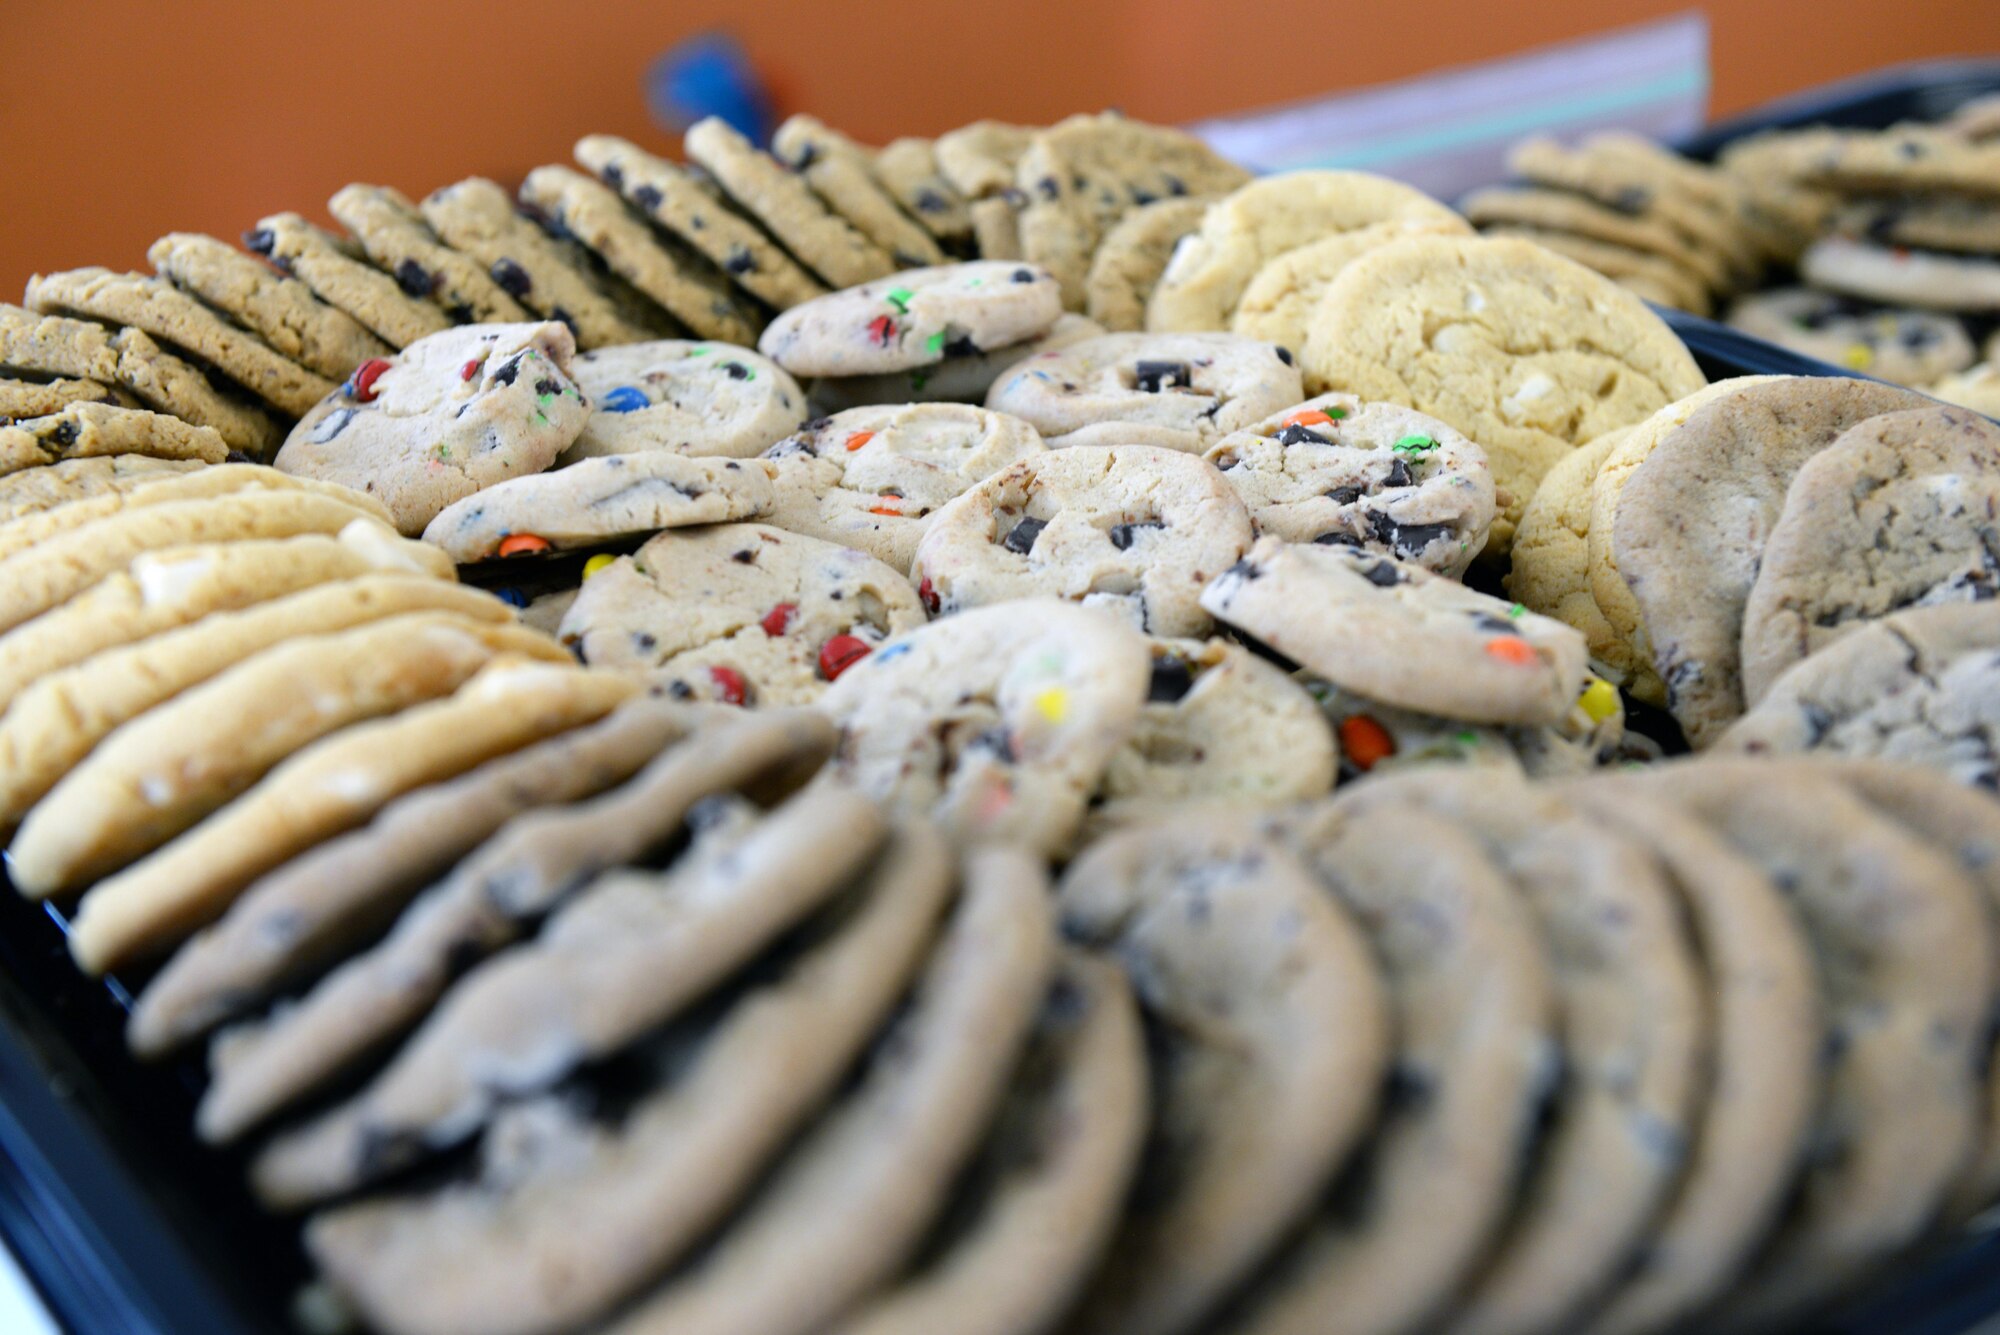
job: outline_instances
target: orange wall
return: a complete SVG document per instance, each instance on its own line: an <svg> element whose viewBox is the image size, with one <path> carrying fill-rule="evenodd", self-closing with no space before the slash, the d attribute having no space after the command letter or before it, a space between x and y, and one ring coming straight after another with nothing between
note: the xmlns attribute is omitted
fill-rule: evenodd
<svg viewBox="0 0 2000 1335"><path fill-rule="evenodd" d="M1401 77L1682 10L1688 0L1256 0L969 0L920 6L915 0L681 0L677 3L494 0L478 5L379 0L185 0L5 0L0 9L0 156L9 190L0 239L0 297L12 298L29 272L93 263L142 268L145 245L163 231L194 228L232 237L262 214L289 208L320 217L328 194L349 180L387 181L414 195L469 173L514 179L536 163L563 159L577 135L606 130L658 143L639 100L640 73L673 39L710 27L733 25L787 102L867 139L940 131L979 115L1033 121L1111 105L1143 117L1177 121ZM1716 112L1730 112L1815 82L1922 55L2000 53L2000 4L1993 0L1731 0L1712 9Z"/></svg>

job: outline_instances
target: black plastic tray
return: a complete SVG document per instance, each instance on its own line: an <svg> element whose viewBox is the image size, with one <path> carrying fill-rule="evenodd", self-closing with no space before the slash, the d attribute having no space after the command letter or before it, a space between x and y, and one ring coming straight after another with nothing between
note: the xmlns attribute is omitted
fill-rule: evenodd
<svg viewBox="0 0 2000 1335"><path fill-rule="evenodd" d="M1903 121L1937 121L1973 98L2000 91L2000 57L1926 61L1897 65L1812 89L1768 103L1752 112L1712 125L1678 145L1683 152L1705 160L1713 158L1732 141L1766 130L1819 125L1865 129L1885 128Z"/></svg>

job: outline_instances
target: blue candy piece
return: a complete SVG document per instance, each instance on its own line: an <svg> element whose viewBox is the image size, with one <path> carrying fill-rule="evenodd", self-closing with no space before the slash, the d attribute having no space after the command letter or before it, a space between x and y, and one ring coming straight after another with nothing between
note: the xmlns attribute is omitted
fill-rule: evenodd
<svg viewBox="0 0 2000 1335"><path fill-rule="evenodd" d="M504 602L516 608L526 608L530 601L526 594L517 588L506 587L495 590L497 597Z"/></svg>
<svg viewBox="0 0 2000 1335"><path fill-rule="evenodd" d="M598 406L604 410L617 413L626 413L638 411L650 406L650 401L642 390L628 386L621 386L604 395L600 400Z"/></svg>

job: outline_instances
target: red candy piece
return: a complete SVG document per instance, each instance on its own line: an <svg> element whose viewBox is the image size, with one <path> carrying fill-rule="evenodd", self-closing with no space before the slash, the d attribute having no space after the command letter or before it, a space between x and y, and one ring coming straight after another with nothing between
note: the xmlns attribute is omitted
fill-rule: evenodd
<svg viewBox="0 0 2000 1335"><path fill-rule="evenodd" d="M1521 666L1531 666L1540 660L1532 647L1524 640L1513 636L1505 636L1486 642L1483 652L1499 661Z"/></svg>
<svg viewBox="0 0 2000 1335"><path fill-rule="evenodd" d="M1279 424L1283 427L1296 426L1310 427L1318 425L1331 425L1335 420L1325 412L1317 410L1303 410L1287 417Z"/></svg>
<svg viewBox="0 0 2000 1335"><path fill-rule="evenodd" d="M711 666L708 671L717 691L717 699L722 703L732 705L744 705L748 689L746 679L737 670L724 666Z"/></svg>
<svg viewBox="0 0 2000 1335"><path fill-rule="evenodd" d="M357 367L352 376L350 396L356 401L363 403L372 402L376 397L373 387L379 376L391 368L391 362L381 358L371 358Z"/></svg>
<svg viewBox="0 0 2000 1335"><path fill-rule="evenodd" d="M855 636L842 634L831 638L821 648L818 658L819 673L827 681L836 680L844 671L872 652L870 646Z"/></svg>
<svg viewBox="0 0 2000 1335"><path fill-rule="evenodd" d="M1379 722L1365 715L1354 715L1342 721L1337 728L1344 757L1359 770L1366 773L1377 764L1395 754L1396 746L1392 737Z"/></svg>
<svg viewBox="0 0 2000 1335"><path fill-rule="evenodd" d="M941 604L930 579L926 577L921 580L918 589L920 600L928 613L934 616L938 614Z"/></svg>
<svg viewBox="0 0 2000 1335"><path fill-rule="evenodd" d="M867 325L867 331L881 347L888 347L897 335L897 325L890 316L884 315L877 317Z"/></svg>
<svg viewBox="0 0 2000 1335"><path fill-rule="evenodd" d="M475 358L464 363L460 372L462 381L470 382L477 376L482 365L482 359Z"/></svg>
<svg viewBox="0 0 2000 1335"><path fill-rule="evenodd" d="M761 620L760 624L768 636L775 637L784 634L797 614L799 608L794 603L782 603L773 607Z"/></svg>
<svg viewBox="0 0 2000 1335"><path fill-rule="evenodd" d="M497 554L502 557L508 557L543 552L551 549L552 544L546 539L532 533L516 533L508 536L501 541L497 549Z"/></svg>
<svg viewBox="0 0 2000 1335"><path fill-rule="evenodd" d="M849 435L845 442L845 449L850 452L857 451L866 445L877 434L873 431L861 431Z"/></svg>

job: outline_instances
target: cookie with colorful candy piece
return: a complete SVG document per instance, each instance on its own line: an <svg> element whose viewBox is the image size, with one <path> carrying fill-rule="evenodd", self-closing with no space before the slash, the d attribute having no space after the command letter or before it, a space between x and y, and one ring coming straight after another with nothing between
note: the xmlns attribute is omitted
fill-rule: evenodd
<svg viewBox="0 0 2000 1335"><path fill-rule="evenodd" d="M564 465L589 457L661 450L685 455L745 458L762 452L798 428L807 418L807 395L785 370L752 350L723 343L660 340L580 353L570 363L570 374L593 409L578 438L562 457Z"/></svg>
<svg viewBox="0 0 2000 1335"><path fill-rule="evenodd" d="M1048 272L1030 265L991 261L974 262L905 270L888 277L797 305L777 317L759 338L759 351L796 376L834 376L900 373L1017 344L1045 334L1061 312L1060 290Z"/></svg>
<svg viewBox="0 0 2000 1335"><path fill-rule="evenodd" d="M1036 431L1017 418L961 403L915 404L856 408L810 422L770 450L764 460L775 467L774 526L859 549L901 571L909 570L919 542L943 506L998 470L1047 450Z"/></svg>
<svg viewBox="0 0 2000 1335"><path fill-rule="evenodd" d="M665 450L594 457L549 473L533 474L501 481L445 508L425 527L424 538L461 563L597 545L628 535L757 517L772 507L771 466L763 461L689 457Z"/></svg>
<svg viewBox="0 0 2000 1335"><path fill-rule="evenodd" d="M1153 635L1203 636L1213 624L1203 602L1203 588L1243 557L1253 539L1249 512L1217 469L1191 454L1144 445L1050 449L989 476L941 510L919 544L910 571L933 610L954 611L1033 596L1055 596L1112 614Z"/></svg>
<svg viewBox="0 0 2000 1335"><path fill-rule="evenodd" d="M1484 545L1495 511L1495 489L1483 450L1440 420L1390 403L1366 402L1345 393L1315 397L1223 438L1204 454L1245 500L1258 533L1303 543L1336 543L1379 550L1453 577L1461 576Z"/></svg>
<svg viewBox="0 0 2000 1335"><path fill-rule="evenodd" d="M965 837L1012 839L1036 848L1058 851L1070 847L1107 765L1130 736L1147 696L1151 661L1145 638L1115 618L1051 599L1029 598L965 612L900 635L841 674L821 705L845 730L832 770L837 780Z"/></svg>
<svg viewBox="0 0 2000 1335"><path fill-rule="evenodd" d="M1124 332L1083 341L1020 363L993 385L985 405L1026 419L1055 447L1133 442L1198 453L1232 431L1249 426L1305 398L1295 357L1285 348L1226 333L1149 334Z"/></svg>
<svg viewBox="0 0 2000 1335"><path fill-rule="evenodd" d="M663 532L630 556L616 558L587 578L561 622L560 636L586 664L640 673L673 698L755 705L808 704L822 696L828 685L892 637L922 625L927 620L916 593L905 576L856 550L758 524L731 523L688 532Z"/></svg>
<svg viewBox="0 0 2000 1335"><path fill-rule="evenodd" d="M1905 309L1882 309L1828 292L1804 287L1760 292L1737 301L1726 317L1729 325L1810 357L1898 383L1920 388L1971 365L1976 355L1963 323L1949 314Z"/></svg>
<svg viewBox="0 0 2000 1335"><path fill-rule="evenodd" d="M983 352L953 357L903 373L828 377L810 382L810 400L819 412L830 414L857 407L938 402L983 404L997 379L1021 361L1105 334L1104 327L1080 315L1064 311L1044 333L1033 339Z"/></svg>
<svg viewBox="0 0 2000 1335"><path fill-rule="evenodd" d="M1936 250L1918 250L1830 235L1814 243L1801 258L1798 271L1810 284L1860 298L1897 305L1909 305L1944 311L2000 312L2000 258L1987 254L1962 254ZM1992 150L1996 168L2000 168L2000 144Z"/></svg>
<svg viewBox="0 0 2000 1335"><path fill-rule="evenodd" d="M1202 591L1201 604L1216 617L1339 685L1383 704L1475 722L1556 725L1569 714L1583 690L1587 656L1582 636L1568 626L1481 593L1410 563L1340 545L1297 545L1267 536Z"/></svg>
<svg viewBox="0 0 2000 1335"><path fill-rule="evenodd" d="M552 321L539 324L484 325L448 330L417 341L392 359L375 359L359 367L348 382L312 409L293 429L274 462L280 470L345 484L374 496L390 509L401 532L415 537L446 506L504 479L543 471L579 437L591 408L568 373L576 347L568 327Z"/></svg>

